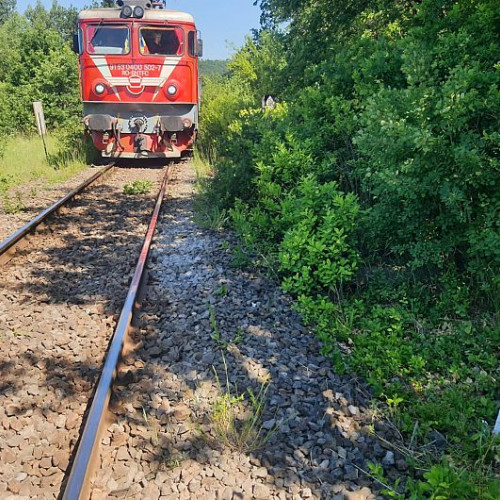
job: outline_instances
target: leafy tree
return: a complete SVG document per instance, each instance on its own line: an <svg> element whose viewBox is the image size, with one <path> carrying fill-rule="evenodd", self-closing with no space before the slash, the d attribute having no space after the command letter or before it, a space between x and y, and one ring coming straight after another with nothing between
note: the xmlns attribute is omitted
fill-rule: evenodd
<svg viewBox="0 0 500 500"><path fill-rule="evenodd" d="M70 40L75 29L77 21L78 10L74 7L66 8L58 4L56 0L53 0L50 10L46 10L40 1L38 0L35 6L28 6L25 12L25 16L33 27L41 32L48 30L53 30L58 32L62 38L63 43Z"/></svg>
<svg viewBox="0 0 500 500"><path fill-rule="evenodd" d="M0 26L0 94L9 97L1 99L0 112L0 121L3 130L10 134L18 132L34 130L35 125L32 113L32 101L39 99L43 99L48 128L62 127L69 121L80 115L80 105L78 95L78 81L76 57L71 51L67 42L76 22L76 12L75 8L65 9L54 2L49 12L40 3L27 9L26 16L15 14Z"/></svg>
<svg viewBox="0 0 500 500"><path fill-rule="evenodd" d="M200 75L202 76L222 75L227 72L227 60L214 60L206 59L199 61L199 67Z"/></svg>
<svg viewBox="0 0 500 500"><path fill-rule="evenodd" d="M0 0L0 24L3 24L6 20L10 18L14 12L16 7L16 0Z"/></svg>
<svg viewBox="0 0 500 500"><path fill-rule="evenodd" d="M268 94L279 95L282 88L280 81L280 77L285 69L286 64L281 36L277 33L269 31L263 31L258 35L256 39L247 38L245 45L239 50L228 64L228 70L234 74L236 78L240 79L251 87L257 103L259 103L264 95Z"/></svg>

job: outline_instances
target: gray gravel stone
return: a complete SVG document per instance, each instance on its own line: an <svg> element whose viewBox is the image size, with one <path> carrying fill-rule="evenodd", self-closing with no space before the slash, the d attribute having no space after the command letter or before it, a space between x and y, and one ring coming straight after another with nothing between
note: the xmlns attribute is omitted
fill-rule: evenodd
<svg viewBox="0 0 500 500"><path fill-rule="evenodd" d="M391 451L387 451L383 459L382 460L382 464L385 466L391 466L395 464L395 456L393 452Z"/></svg>
<svg viewBox="0 0 500 500"><path fill-rule="evenodd" d="M120 463L126 471L134 467L139 471L126 480L129 494L139 488L136 498L144 498L143 489L155 483L160 498L193 499L238 499L329 499L366 487L375 498L381 486L369 477L360 477L358 466L367 470L367 464L385 456L375 454L377 441L371 432L374 417L364 388L356 381L335 374L329 361L321 353L321 345L291 309L291 299L257 270L240 270L233 266L233 249L238 243L229 232L199 229L194 223L190 199L196 179L188 164L176 167L176 179L164 210L152 256L147 294L142 309L140 331L133 337L139 347L126 365L133 368L133 376L119 379L113 398L117 421L127 424L129 437L115 441L111 430L102 451L103 465L95 485L106 499L105 469L112 469L117 476ZM243 449L233 441L226 444L217 430L215 408L221 408L222 397L228 390L234 402L240 396L237 418L253 412L250 394L257 395L263 389L264 403L257 428L265 439L257 449ZM392 438L391 431L375 418L378 432L388 441ZM128 459L123 452L117 453L120 448L130 449Z"/></svg>
<svg viewBox="0 0 500 500"><path fill-rule="evenodd" d="M3 267L0 282L0 334L2 338L0 365L7 368L0 372L0 478L8 477L11 465L17 473L10 486L20 498L26 495L32 498L57 499L60 494L62 479L78 436L82 421L116 318L127 291L122 285L124 278L128 281L144 231L143 219L149 214L153 196L134 199L123 194L123 185L130 180L150 178L155 181L162 171L122 169L99 185L88 189L72 204L72 209L55 217L32 237L28 246ZM45 198L37 201L23 216L29 216L51 203ZM0 232L9 227L11 220L0 207ZM91 175L90 168L75 180L72 187ZM0 488L0 498L7 497ZM69 183L63 190L68 191Z"/></svg>

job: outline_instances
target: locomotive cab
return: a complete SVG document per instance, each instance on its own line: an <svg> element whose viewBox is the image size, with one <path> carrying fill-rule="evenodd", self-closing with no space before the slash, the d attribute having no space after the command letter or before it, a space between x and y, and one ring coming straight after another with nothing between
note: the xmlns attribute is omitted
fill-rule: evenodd
<svg viewBox="0 0 500 500"><path fill-rule="evenodd" d="M142 158L149 157L178 158L185 152L191 150L197 133L199 104L198 65L202 45L191 14L162 8L164 4L152 3L146 0L118 0L116 7L82 10L78 16L78 32L74 39L74 50L79 53L80 88L83 105L83 122L92 137L94 144L104 157L119 158Z"/></svg>

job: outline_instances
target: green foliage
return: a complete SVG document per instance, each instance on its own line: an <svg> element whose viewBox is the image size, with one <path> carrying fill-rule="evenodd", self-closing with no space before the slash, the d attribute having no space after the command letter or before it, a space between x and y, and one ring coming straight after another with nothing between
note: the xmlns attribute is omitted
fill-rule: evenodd
<svg viewBox="0 0 500 500"><path fill-rule="evenodd" d="M36 131L31 102L38 99L43 102L48 131L64 129L71 121L81 117L81 105L79 101L77 65L76 56L70 49L68 41L76 23L76 8L65 9L54 2L50 11L45 10L40 3L33 7L29 7L24 16L13 14L0 27L0 125L5 134L11 135Z"/></svg>
<svg viewBox="0 0 500 500"><path fill-rule="evenodd" d="M333 296L341 290L343 284L352 281L359 264L359 256L351 243L354 228L358 213L358 205L353 194L343 195L334 182L320 184L312 177L306 177L296 188L290 191L281 206L281 224L287 228L280 245L279 252L280 271L284 277L283 285L286 290L298 295L323 293Z"/></svg>
<svg viewBox="0 0 500 500"><path fill-rule="evenodd" d="M81 106L78 91L78 76L75 70L75 55L67 45L64 45L57 49L51 49L47 58L43 60L34 76L32 84L36 86L37 95L44 104L44 114L48 124L57 129L71 126L71 121L75 121L76 118L81 116Z"/></svg>
<svg viewBox="0 0 500 500"><path fill-rule="evenodd" d="M78 9L74 7L64 7L58 4L56 0L52 1L50 10L46 10L40 0L38 0L35 6L28 6L25 12L25 16L33 27L40 31L53 30L59 33L64 43L70 41L72 35L75 31L75 27L77 22Z"/></svg>
<svg viewBox="0 0 500 500"><path fill-rule="evenodd" d="M16 5L16 0L0 0L0 24L4 23L9 17L11 17L15 9Z"/></svg>
<svg viewBox="0 0 500 500"><path fill-rule="evenodd" d="M152 181L146 180L137 180L130 183L124 184L123 192L128 195L138 195L145 194L149 193L153 185Z"/></svg>
<svg viewBox="0 0 500 500"><path fill-rule="evenodd" d="M18 136L6 138L4 143L5 149L4 154L0 161L0 195L15 186L33 182L43 180L44 184L58 183L63 182L77 174L87 164L81 153L85 151L82 144L83 139L80 124L76 124L74 129L68 129L64 133L46 136L45 140L49 154L49 163L47 162L41 137L37 135L31 136ZM36 196L36 188L33 188L29 196ZM13 200L15 191L11 190L9 197Z"/></svg>
<svg viewBox="0 0 500 500"><path fill-rule="evenodd" d="M200 140L198 145L202 154L212 163L219 159L219 157L223 156L230 142L226 132L230 124L235 118L240 110L250 103L250 99L247 87L231 80L230 78L213 76L214 77L204 77L202 81L203 85L203 96L200 111Z"/></svg>
<svg viewBox="0 0 500 500"><path fill-rule="evenodd" d="M356 139L362 158L358 164L365 192L370 197L373 208L367 222L367 236L397 255L409 259L413 267L435 266L441 269L453 262L474 272L486 258L494 273L498 273L500 261L493 250L498 229L490 217L498 211L499 199L495 185L499 180L497 155L493 151L498 145L497 120L500 110L500 73L494 67L497 56L490 52L492 48L478 50L478 41L484 32L490 32L498 14L485 8L468 16L466 22L453 27L459 15L470 14L464 5L456 5L445 19L438 17L432 21L423 13L415 20L427 23L412 31L402 43L402 70L408 85L403 89L382 88L368 98Z"/></svg>
<svg viewBox="0 0 500 500"><path fill-rule="evenodd" d="M15 214L20 212L24 210L25 206L20 192L16 191L13 197L9 197L5 192L3 198L3 205L4 209L7 214Z"/></svg>
<svg viewBox="0 0 500 500"><path fill-rule="evenodd" d="M232 74L234 79L238 79L249 85L255 100L254 104L260 103L263 96L268 94L279 95L282 88L281 76L286 67L282 38L277 32L263 31L258 37L253 39L247 38L245 45L242 47L228 63L228 69Z"/></svg>
<svg viewBox="0 0 500 500"><path fill-rule="evenodd" d="M70 163L75 162L83 164L89 164L98 161L99 155L94 146L90 137L82 129L80 120L74 119L68 117L64 128L60 129L55 135L56 140L59 147L55 153L49 152L49 164L55 169L61 169L67 167Z"/></svg>
<svg viewBox="0 0 500 500"><path fill-rule="evenodd" d="M205 59L199 61L199 72L202 77L206 77L219 75L220 76L224 75L227 71L227 60L215 60Z"/></svg>
<svg viewBox="0 0 500 500"><path fill-rule="evenodd" d="M214 81L203 105L210 109L210 138L214 175L206 190L213 204L228 210L245 246L278 274L285 289L297 296L297 308L316 331L336 369L362 374L385 404L405 436L410 437L418 421L420 430L414 438L426 446L437 431L445 437L445 458L426 465L428 472L403 493L409 498L498 498L494 453L478 446L477 436L483 436L484 422L494 423L499 398L500 272L499 124L500 112L500 13L496 0L429 0L415 1L367 0L261 0L265 29L245 45L228 65L231 72L224 80ZM273 92L280 98L275 110L261 110L259 95ZM228 107L219 98L229 92ZM400 498L397 485L389 496Z"/></svg>
<svg viewBox="0 0 500 500"><path fill-rule="evenodd" d="M263 448L266 444L276 433L284 422L277 424L270 429L264 429L262 421L263 413L266 405L267 393L269 386L269 382L265 381L259 384L258 392L254 392L249 386L245 393L237 394L231 386L227 363L223 351L227 346L221 344L219 335L215 339L221 351L225 377L223 389L218 374L214 367L214 373L219 389L220 395L215 401L209 416L212 427L212 433L216 439L216 443L244 453L251 453ZM218 333L213 308L210 308L210 318L214 331ZM241 337L241 333L237 333L235 338Z"/></svg>
<svg viewBox="0 0 500 500"><path fill-rule="evenodd" d="M201 227L207 229L218 230L222 228L226 223L228 219L227 212L225 209L221 209L217 206L209 206L198 201L195 206L196 213L195 214L194 221Z"/></svg>

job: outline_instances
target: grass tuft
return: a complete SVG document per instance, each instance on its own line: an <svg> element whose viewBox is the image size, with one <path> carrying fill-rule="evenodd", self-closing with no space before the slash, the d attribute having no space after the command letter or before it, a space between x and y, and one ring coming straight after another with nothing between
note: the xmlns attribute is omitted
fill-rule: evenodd
<svg viewBox="0 0 500 500"><path fill-rule="evenodd" d="M218 444L243 453L250 453L262 449L278 430L281 424L277 424L269 429L263 427L262 417L265 407L267 392L269 388L269 382L261 383L257 394L249 387L245 393L238 394L237 390L232 390L229 380L227 364L224 355L222 356L225 372L225 385L223 389L217 373L214 368L215 375L219 389L221 395L215 401L209 418L211 423L212 431Z"/></svg>
<svg viewBox="0 0 500 500"><path fill-rule="evenodd" d="M13 198L9 197L7 193L4 193L3 197L3 201L4 209L7 214L17 214L25 209L25 205L23 201L20 191L16 191Z"/></svg>
<svg viewBox="0 0 500 500"><path fill-rule="evenodd" d="M202 203L200 199L198 199L195 205L195 213L194 220L196 224L202 228L217 231L226 226L229 220L229 216L226 210L222 209L222 210L215 206L209 206Z"/></svg>
<svg viewBox="0 0 500 500"><path fill-rule="evenodd" d="M148 180L138 180L131 183L126 184L123 189L124 193L128 195L138 195L145 194L149 193L153 186L153 182Z"/></svg>

